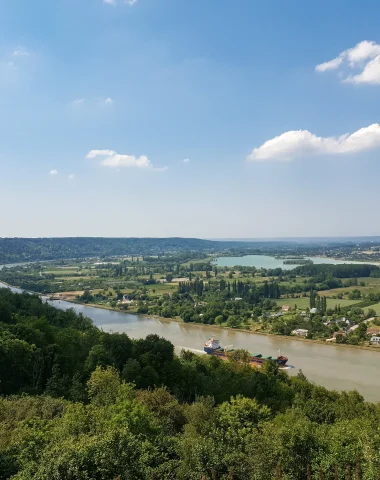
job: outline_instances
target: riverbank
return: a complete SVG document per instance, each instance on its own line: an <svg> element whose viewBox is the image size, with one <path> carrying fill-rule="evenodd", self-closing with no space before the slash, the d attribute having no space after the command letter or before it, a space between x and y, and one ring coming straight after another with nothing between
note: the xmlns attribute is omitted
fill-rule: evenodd
<svg viewBox="0 0 380 480"><path fill-rule="evenodd" d="M66 302L73 303L79 305L111 311L121 313L123 314L136 315L143 318L149 318L167 322L174 322L196 327L198 326L207 327L224 331L228 331L246 333L268 337L272 337L277 338L299 342L323 345L334 347L341 347L359 350L375 351L380 352L380 347L377 346L363 345L338 344L334 342L327 342L322 339L309 339L297 336L278 335L268 332L252 331L251 329L237 328L213 324L214 325L193 322L185 323L180 317L170 318L149 314L141 314L134 311L125 311L115 308L97 304L90 303L86 304L75 300L69 300L65 298L58 298L54 298L54 301L62 300Z"/></svg>
<svg viewBox="0 0 380 480"><path fill-rule="evenodd" d="M85 304L74 299L61 298L61 297L53 295L46 295L36 292L29 291L28 293L34 294L44 299L47 299L54 302L59 302L61 301L85 307L87 307L129 315L135 315L142 318L153 319L163 322L173 322L196 328L197 327L204 327L212 329L217 329L224 332L228 331L256 335L264 337L287 340L309 344L322 345L333 347L342 347L357 350L364 350L374 352L380 352L380 347L367 345L361 345L339 344L331 342L327 342L322 339L308 339L303 337L279 335L267 332L253 331L251 329L237 328L233 328L226 326L190 322L186 324L180 317L172 318L162 317L158 315L144 314L140 314L135 311L124 311L113 307L90 303ZM7 286L9 288L15 288L20 289L20 287L14 286L2 281L0 283Z"/></svg>

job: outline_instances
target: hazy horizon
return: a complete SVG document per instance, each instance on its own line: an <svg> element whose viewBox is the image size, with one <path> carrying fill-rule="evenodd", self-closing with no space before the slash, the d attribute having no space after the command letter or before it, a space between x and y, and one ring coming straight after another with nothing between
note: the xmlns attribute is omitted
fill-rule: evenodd
<svg viewBox="0 0 380 480"><path fill-rule="evenodd" d="M0 239L54 239L77 238L94 238L117 239L123 238L128 239L132 238L143 239L145 238L156 239L174 238L179 239L194 239L225 242L304 242L308 243L314 241L336 241L369 242L380 241L380 236L330 236L308 237L254 237L256 238L249 237L245 238L231 237L227 238L221 237L215 237L211 238L207 237L194 237L172 236L168 237L154 236L108 236L104 235L86 236L87 235L81 236L73 235L75 236L40 236L30 237L26 236L6 237L0 237Z"/></svg>

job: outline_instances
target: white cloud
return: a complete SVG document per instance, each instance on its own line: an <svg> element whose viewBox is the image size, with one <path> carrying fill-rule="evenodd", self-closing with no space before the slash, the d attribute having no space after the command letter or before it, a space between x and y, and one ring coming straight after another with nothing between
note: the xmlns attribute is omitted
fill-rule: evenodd
<svg viewBox="0 0 380 480"><path fill-rule="evenodd" d="M356 75L347 77L344 81L348 83L353 83L360 84L364 83L373 84L380 84L380 55L368 62L361 73Z"/></svg>
<svg viewBox="0 0 380 480"><path fill-rule="evenodd" d="M336 58L327 62L320 64L315 67L316 71L321 72L323 72L329 70L333 70L337 68L342 64L343 60L343 58L341 58L340 56Z"/></svg>
<svg viewBox="0 0 380 480"><path fill-rule="evenodd" d="M102 156L112 156L116 154L117 153L111 150L92 150L87 154L87 158L90 159L97 158L95 157Z"/></svg>
<svg viewBox="0 0 380 480"><path fill-rule="evenodd" d="M86 102L88 106L91 105L95 105L95 101L100 106L111 106L114 102L114 100L110 97L105 98L103 97L104 98L92 99L88 100L90 101L85 101L85 98L80 98L76 99L71 102L74 106L83 106Z"/></svg>
<svg viewBox="0 0 380 480"><path fill-rule="evenodd" d="M59 172L55 169L54 169L50 171L49 174L50 175L57 175L58 173Z"/></svg>
<svg viewBox="0 0 380 480"><path fill-rule="evenodd" d="M79 106L84 104L85 100L84 98L81 98L73 100L72 104L76 106Z"/></svg>
<svg viewBox="0 0 380 480"><path fill-rule="evenodd" d="M30 56L30 52L26 49L22 47L19 47L13 51L12 55L18 57L25 57Z"/></svg>
<svg viewBox="0 0 380 480"><path fill-rule="evenodd" d="M115 6L122 3L122 0L103 0L103 3L106 4L110 5ZM137 2L137 0L124 0L124 2L123 3L129 6L132 6L136 4Z"/></svg>
<svg viewBox="0 0 380 480"><path fill-rule="evenodd" d="M154 167L148 157L143 155L139 157L133 155L119 154L112 150L91 150L87 155L87 159L93 159L98 157L102 157L101 165L108 167L126 167L130 168L132 167L146 169L150 169L158 171L165 171L168 167Z"/></svg>
<svg viewBox="0 0 380 480"><path fill-rule="evenodd" d="M75 175L73 174L69 174L68 177L69 181L70 180L74 179Z"/></svg>
<svg viewBox="0 0 380 480"><path fill-rule="evenodd" d="M355 69L360 72L353 75L349 75L343 80L344 82L355 83L380 84L380 45L373 41L368 41L366 40L359 43L352 48L342 51L336 58L318 65L314 68L318 72L323 72L331 70L336 70L340 67L345 66L352 69Z"/></svg>
<svg viewBox="0 0 380 480"><path fill-rule="evenodd" d="M291 160L302 157L314 155L336 155L354 153L380 148L380 125L376 123L361 129L351 134L347 134L337 137L319 137L312 133L306 130L290 131L286 132L281 135L267 141L259 147L254 149L248 157L249 161L284 160Z"/></svg>
<svg viewBox="0 0 380 480"><path fill-rule="evenodd" d="M344 55L348 58L350 65L352 68L364 61L370 59L377 57L380 53L380 45L379 45L372 41L362 41L352 48L342 53Z"/></svg>
<svg viewBox="0 0 380 480"><path fill-rule="evenodd" d="M183 163L185 163L185 164L190 162L190 159L189 158L185 158L184 160L183 158Z"/></svg>

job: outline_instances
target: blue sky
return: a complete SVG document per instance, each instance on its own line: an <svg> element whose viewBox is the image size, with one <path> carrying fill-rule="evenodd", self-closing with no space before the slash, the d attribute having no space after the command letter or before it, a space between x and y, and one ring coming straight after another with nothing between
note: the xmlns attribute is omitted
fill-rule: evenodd
<svg viewBox="0 0 380 480"><path fill-rule="evenodd" d="M310 2L274 0L138 0L134 2L93 0L14 0L0 3L0 200L2 205L0 236L187 236L204 238L372 235L380 235L380 190L378 186L380 145L380 63L379 2L343 0Z"/></svg>

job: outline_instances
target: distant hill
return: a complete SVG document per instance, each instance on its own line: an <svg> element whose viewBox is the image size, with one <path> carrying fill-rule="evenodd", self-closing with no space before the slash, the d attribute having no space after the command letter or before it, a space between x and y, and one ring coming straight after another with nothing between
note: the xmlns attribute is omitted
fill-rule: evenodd
<svg viewBox="0 0 380 480"><path fill-rule="evenodd" d="M0 264L18 262L23 262L39 260L48 260L68 258L95 257L122 255L152 255L172 252L191 251L218 252L224 249L244 245L244 242L232 241L228 242L205 240L193 238L125 238L81 237L67 237L65 238L0 238Z"/></svg>
<svg viewBox="0 0 380 480"><path fill-rule="evenodd" d="M264 254L275 255L279 254L316 255L324 254L327 249L336 248L350 252L353 245L353 237L344 239L332 239L328 242L325 238L317 239L252 239L208 240L203 239L174 237L168 238L140 238L136 237L126 238L91 237L65 237L61 238L0 238L0 264L45 260L93 257L106 257L124 255L153 255L183 252L222 253L237 256L248 254ZM375 237L357 237L356 243L369 248L380 243Z"/></svg>

